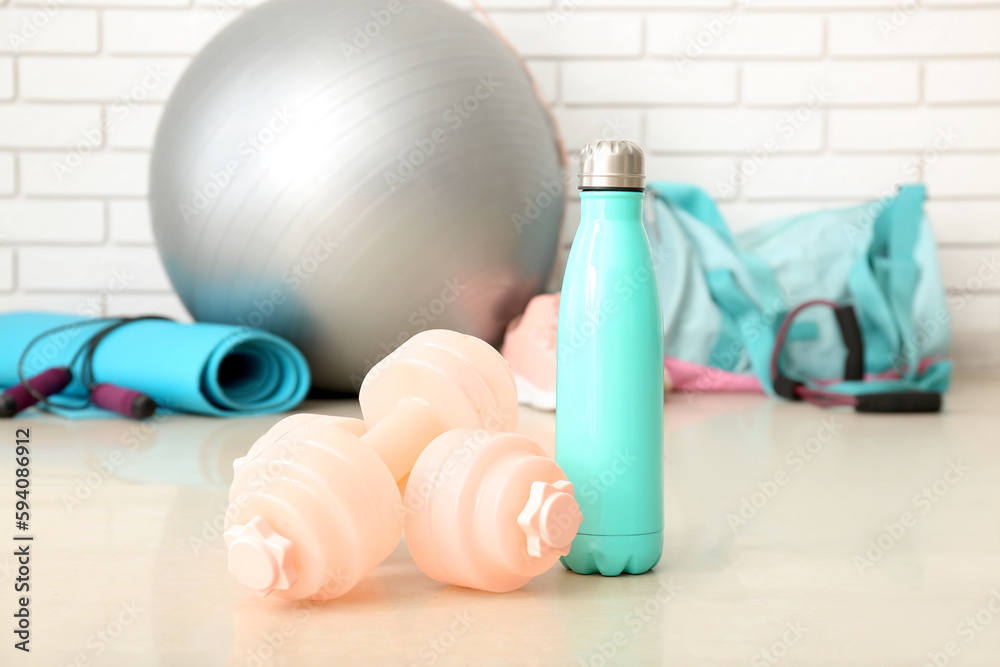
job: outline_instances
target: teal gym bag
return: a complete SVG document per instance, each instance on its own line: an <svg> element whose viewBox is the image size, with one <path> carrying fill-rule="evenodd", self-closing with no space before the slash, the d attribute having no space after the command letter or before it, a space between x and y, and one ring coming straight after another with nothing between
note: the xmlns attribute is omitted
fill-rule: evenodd
<svg viewBox="0 0 1000 667"><path fill-rule="evenodd" d="M949 359L950 322L931 229L923 211L924 186L903 185L895 196L848 208L820 211L767 223L738 234L731 233L714 202L704 190L681 182L650 182L644 209L663 307L666 366L674 374L675 389L690 391L730 390L751 385L770 394L827 405L853 405L860 411L936 411L952 376Z"/></svg>

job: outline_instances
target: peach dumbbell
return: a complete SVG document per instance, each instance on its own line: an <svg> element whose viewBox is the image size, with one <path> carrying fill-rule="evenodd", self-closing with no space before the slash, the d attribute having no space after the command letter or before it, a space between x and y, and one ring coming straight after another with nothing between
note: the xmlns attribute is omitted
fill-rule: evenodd
<svg viewBox="0 0 1000 667"><path fill-rule="evenodd" d="M567 554L582 519L572 486L559 466L532 439L516 433L493 433L481 430L454 430L437 437L419 457L410 475L404 497L406 542L411 554L422 571L440 582L495 592L511 592L550 568L560 556Z"/></svg>
<svg viewBox="0 0 1000 667"><path fill-rule="evenodd" d="M486 342L450 331L435 330L419 333L377 365L365 378L359 396L367 430L356 420L299 415L286 418L261 438L237 466L230 494L226 534L231 572L260 595L272 594L285 599L329 599L343 594L392 552L402 535L404 514L397 482L406 476L425 447L440 434L458 428L509 431L516 427L517 411L516 388L507 362Z"/></svg>
<svg viewBox="0 0 1000 667"><path fill-rule="evenodd" d="M251 460L280 440L297 427L312 422L316 425L320 424L345 430L359 437L367 431L365 420L345 417L305 413L300 413L283 419L277 423L255 442L245 456L237 458L233 462L234 473L248 460Z"/></svg>

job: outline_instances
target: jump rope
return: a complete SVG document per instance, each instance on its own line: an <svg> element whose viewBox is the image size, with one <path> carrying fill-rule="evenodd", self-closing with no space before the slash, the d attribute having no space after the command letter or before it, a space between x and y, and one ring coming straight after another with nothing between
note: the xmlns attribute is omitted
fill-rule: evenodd
<svg viewBox="0 0 1000 667"><path fill-rule="evenodd" d="M102 326L83 343L66 365L49 368L30 378L26 377L24 365L31 350L43 340L61 332L87 325L87 321L70 323L49 329L34 337L26 346L16 363L19 383L0 394L0 417L8 418L36 404L43 410L81 411L93 407L104 409L135 419L149 418L157 411L157 405L153 399L144 393L105 382L97 382L93 367L94 356L101 342L114 331L137 321L150 320L170 320L160 316L139 316L133 317L117 318ZM79 378L87 392L87 396L71 403L56 401L51 398L66 388L74 380L73 369L79 364Z"/></svg>
<svg viewBox="0 0 1000 667"><path fill-rule="evenodd" d="M860 327L853 307L822 299L804 301L791 310L784 319L777 333L770 363L770 376L776 394L792 401L805 401L822 407L851 406L858 412L894 413L907 412L939 412L941 408L941 394L936 392L914 391L877 392L853 395L823 389L822 385L812 386L784 375L780 367L781 353L791 325L796 316L805 309L815 306L824 306L833 309L843 342L847 350L843 380L864 382L864 346Z"/></svg>

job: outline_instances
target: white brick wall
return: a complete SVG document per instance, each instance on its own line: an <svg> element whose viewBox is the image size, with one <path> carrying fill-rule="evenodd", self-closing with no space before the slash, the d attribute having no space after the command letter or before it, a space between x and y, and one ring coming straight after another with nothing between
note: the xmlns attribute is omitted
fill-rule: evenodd
<svg viewBox="0 0 1000 667"><path fill-rule="evenodd" d="M1000 251L1000 0L485 0L497 25L527 58L560 123L568 149L575 150L597 135L637 139L647 150L650 177L697 182L716 196L735 229L744 229L772 218L868 200L898 182L925 182L945 280L953 295L957 359L1000 362L1000 280L976 282L976 271ZM182 315L156 257L145 200L148 158L163 105L178 75L201 47L254 0L0 0L0 309L35 307L73 310L102 291L107 314L156 311ZM61 180L52 165L67 159L67 147L94 136L95 150ZM734 181L735 169L772 139L778 148L752 176ZM570 243L580 207L571 199L562 244ZM134 277L107 299L115 270ZM109 120L115 124L110 133L99 130ZM470 0L451 0L466 9Z"/></svg>

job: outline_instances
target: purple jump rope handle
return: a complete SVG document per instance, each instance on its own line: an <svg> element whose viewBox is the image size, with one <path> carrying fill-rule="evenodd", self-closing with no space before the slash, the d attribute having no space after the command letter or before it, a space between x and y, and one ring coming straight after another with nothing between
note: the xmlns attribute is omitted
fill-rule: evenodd
<svg viewBox="0 0 1000 667"><path fill-rule="evenodd" d="M27 380L30 387L37 393L47 397L62 391L72 381L72 375L66 367L58 367L49 369ZM27 408L35 405L38 401L23 384L18 384L4 391L0 396L0 417L10 417Z"/></svg>
<svg viewBox="0 0 1000 667"><path fill-rule="evenodd" d="M155 402L148 396L140 392L107 383L99 383L94 386L90 395L91 401L96 407L115 412L127 417L139 419L148 417L155 413L157 407Z"/></svg>

